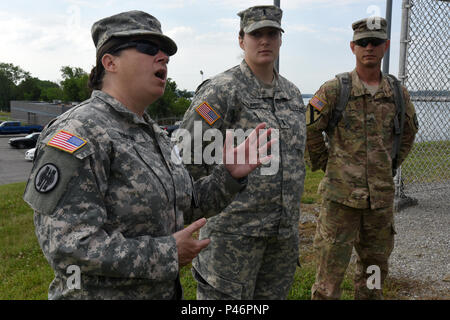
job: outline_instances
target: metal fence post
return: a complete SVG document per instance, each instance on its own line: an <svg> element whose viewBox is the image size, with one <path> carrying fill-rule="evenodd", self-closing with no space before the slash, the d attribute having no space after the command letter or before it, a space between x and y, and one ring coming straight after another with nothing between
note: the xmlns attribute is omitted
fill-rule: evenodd
<svg viewBox="0 0 450 320"><path fill-rule="evenodd" d="M386 12L387 30L387 34L389 40L391 37L391 33L392 13L392 0L387 0L386 3ZM383 62L383 66L382 70L385 74L389 73L390 48L390 46L384 56Z"/></svg>
<svg viewBox="0 0 450 320"><path fill-rule="evenodd" d="M275 62L275 66L274 66L276 71L279 72L279 57L278 57ZM280 7L280 0L274 0L274 6Z"/></svg>

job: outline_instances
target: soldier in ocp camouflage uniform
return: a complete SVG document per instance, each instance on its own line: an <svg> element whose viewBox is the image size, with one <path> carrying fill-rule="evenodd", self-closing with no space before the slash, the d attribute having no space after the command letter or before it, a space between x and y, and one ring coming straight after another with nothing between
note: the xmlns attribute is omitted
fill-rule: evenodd
<svg viewBox="0 0 450 320"><path fill-rule="evenodd" d="M226 129L241 129L245 131L263 120L272 128L279 130L279 167L269 175L262 174L266 167L256 170L250 175L247 189L238 195L220 214L210 219L200 233L200 239L210 238L212 243L193 261L193 272L197 282L197 299L285 299L292 284L298 258L298 223L300 211L300 200L305 176L304 151L306 137L305 108L299 88L274 71L274 63L278 55L281 42L281 9L274 6L256 6L240 12L241 28L239 36L240 46L245 52L245 59L238 65L202 83L197 90L190 107L184 117L181 127L189 131L194 136L196 123L200 123L202 136L207 129L218 129L224 134ZM186 165L196 179L211 173L217 167L203 163L199 165ZM202 150L194 151L191 155L194 164L195 152L201 154ZM212 117L208 118L205 109ZM203 147L209 143L204 141Z"/></svg>
<svg viewBox="0 0 450 320"><path fill-rule="evenodd" d="M201 220L184 229L184 223L220 212L246 184L246 175L254 166L219 165L206 177L194 182L184 167L171 158L172 145L166 135L144 111L153 102L163 94L167 75L167 61L178 49L173 41L162 34L159 21L149 14L139 11L129 11L103 19L92 25L92 36L97 49L97 64L91 73L90 86L95 89L90 99L73 108L48 124L41 134L32 171L23 197L35 211L34 220L38 242L56 275L49 288L49 299L180 299L182 295L178 274L180 266L188 263L208 243L191 239L191 234L206 222ZM75 270L70 266L79 267L80 277L77 285Z"/></svg>
<svg viewBox="0 0 450 320"><path fill-rule="evenodd" d="M390 86L386 75L381 73L381 60L389 45L386 30L386 20L379 18L368 18L353 23L354 36L350 46L356 57L356 68L350 73L352 86L349 100L342 117L332 132L326 132L329 138L328 149L321 133L327 129L329 121L338 102L340 87L337 78L323 84L308 105L315 108L318 118L307 126L307 150L313 171L320 169L325 170L325 176L318 188L324 198L318 221L314 242L317 261L317 270L315 283L312 288L312 299L339 299L341 292L340 286L350 259L353 245L357 253L357 268L355 276L355 299L382 299L382 289L368 289L366 280L373 272L367 273L369 266L374 265L380 268L382 285L388 273L388 259L393 248L395 235L393 212L394 188L391 153L394 140L394 118L396 110L393 90ZM411 149L418 126L414 108L406 88L402 87L406 109L403 137L397 163L400 165Z"/></svg>

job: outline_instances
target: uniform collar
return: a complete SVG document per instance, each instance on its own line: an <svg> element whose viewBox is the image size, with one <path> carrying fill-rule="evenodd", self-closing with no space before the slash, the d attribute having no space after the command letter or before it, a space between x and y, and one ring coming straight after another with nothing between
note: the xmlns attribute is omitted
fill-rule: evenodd
<svg viewBox="0 0 450 320"><path fill-rule="evenodd" d="M107 93L100 90L94 90L92 93L91 98L97 98L101 100L107 104L120 114L123 118L132 123L139 124L145 124L147 125L152 124L145 119L147 118L152 121L149 116L144 114L144 117L139 117L138 115L131 111L124 105L113 97Z"/></svg>
<svg viewBox="0 0 450 320"><path fill-rule="evenodd" d="M242 73L246 79L247 88L247 92L256 98L271 98L275 97L276 99L280 99L284 98L288 99L290 98L280 81L280 77L277 71L274 68L275 82L273 89L268 89L261 86L260 81L256 77L244 59L243 59L240 65L240 69Z"/></svg>
<svg viewBox="0 0 450 320"><path fill-rule="evenodd" d="M370 95L370 93L366 88L359 77L356 71L356 69L354 69L350 74L352 78L352 95L356 97L357 96ZM381 83L377 92L374 97L375 98L384 97L382 96L388 97L393 95L393 93L390 87L389 82L387 78L387 75L381 72L382 77L381 82Z"/></svg>

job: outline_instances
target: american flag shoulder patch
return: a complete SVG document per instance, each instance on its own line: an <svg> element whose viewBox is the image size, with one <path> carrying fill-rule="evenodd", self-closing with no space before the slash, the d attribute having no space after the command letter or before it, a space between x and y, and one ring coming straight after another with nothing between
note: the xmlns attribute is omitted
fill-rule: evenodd
<svg viewBox="0 0 450 320"><path fill-rule="evenodd" d="M200 116L203 117L208 124L211 125L215 122L220 118L220 115L205 101L198 106L195 109Z"/></svg>
<svg viewBox="0 0 450 320"><path fill-rule="evenodd" d="M326 103L325 101L321 99L317 96L316 95L309 101L309 105L310 104L319 111L321 111L325 105Z"/></svg>
<svg viewBox="0 0 450 320"><path fill-rule="evenodd" d="M64 130L61 130L56 134L48 141L47 145L54 147L67 152L72 153L84 146L87 142L87 141L75 135Z"/></svg>

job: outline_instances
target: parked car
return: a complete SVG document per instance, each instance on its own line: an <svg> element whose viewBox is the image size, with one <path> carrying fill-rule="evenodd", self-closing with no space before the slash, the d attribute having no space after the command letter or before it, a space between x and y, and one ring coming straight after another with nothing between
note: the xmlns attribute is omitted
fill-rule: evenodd
<svg viewBox="0 0 450 320"><path fill-rule="evenodd" d="M43 130L43 127L39 125L22 125L21 122L15 121L5 121L0 124L0 134L11 134L24 133L28 133L39 132Z"/></svg>
<svg viewBox="0 0 450 320"><path fill-rule="evenodd" d="M163 128L167 133L169 137L171 137L174 131L178 129L179 127L179 125L166 125L168 126L164 126Z"/></svg>
<svg viewBox="0 0 450 320"><path fill-rule="evenodd" d="M32 161L34 160L34 157L36 148L34 148L27 150L25 153L25 160Z"/></svg>
<svg viewBox="0 0 450 320"><path fill-rule="evenodd" d="M24 137L13 138L9 139L9 143L11 147L20 148L18 149L27 148L31 148L35 147L40 134L40 132L36 132L28 135Z"/></svg>

